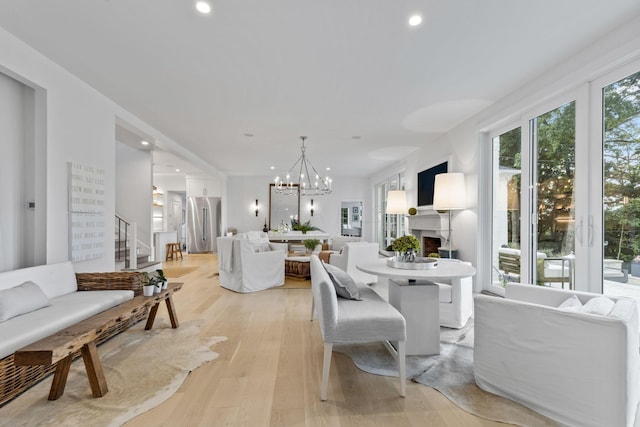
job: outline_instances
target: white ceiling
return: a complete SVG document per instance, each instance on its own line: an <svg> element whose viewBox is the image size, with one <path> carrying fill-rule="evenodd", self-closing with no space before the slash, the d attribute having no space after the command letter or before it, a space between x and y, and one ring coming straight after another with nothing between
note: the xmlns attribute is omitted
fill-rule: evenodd
<svg viewBox="0 0 640 427"><path fill-rule="evenodd" d="M633 0L413 0L375 1L245 0L211 0L214 11L209 17L195 13L193 1L159 0L8 0L0 2L0 25L171 138L193 154L228 175L269 175L289 168L299 155L300 135L309 135L307 154L319 171L331 166L331 175L368 175L396 161L517 88L640 12L640 2ZM423 25L411 29L406 22L413 12L423 15Z"/></svg>

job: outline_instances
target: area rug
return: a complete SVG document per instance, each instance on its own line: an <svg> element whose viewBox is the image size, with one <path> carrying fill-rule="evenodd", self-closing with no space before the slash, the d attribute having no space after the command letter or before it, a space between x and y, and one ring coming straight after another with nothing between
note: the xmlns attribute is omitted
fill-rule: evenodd
<svg viewBox="0 0 640 427"><path fill-rule="evenodd" d="M163 270L164 275L168 278L177 278L185 275L194 271L198 269L200 267L167 267L163 268Z"/></svg>
<svg viewBox="0 0 640 427"><path fill-rule="evenodd" d="M56 401L48 401L47 397L53 376L49 377L0 409L0 426L119 426L128 420L160 404L174 394L191 371L204 364L217 358L218 354L212 351L210 347L218 342L226 340L226 337L199 338L200 326L199 321L184 322L175 330L165 323L159 321L151 331L144 331L143 321L98 347L98 352L102 361L109 392L101 398L92 397L82 359L76 359L71 367L64 395Z"/></svg>
<svg viewBox="0 0 640 427"><path fill-rule="evenodd" d="M407 356L406 365L408 379L435 389L444 395L457 406L474 415L490 420L522 426L557 426L555 422L515 402L481 390L475 383L473 372L473 323L471 319L466 326L460 330L441 328L441 354L433 356ZM382 343L369 343L371 344L334 345L334 350L350 357L359 369L373 374L398 377L397 364Z"/></svg>

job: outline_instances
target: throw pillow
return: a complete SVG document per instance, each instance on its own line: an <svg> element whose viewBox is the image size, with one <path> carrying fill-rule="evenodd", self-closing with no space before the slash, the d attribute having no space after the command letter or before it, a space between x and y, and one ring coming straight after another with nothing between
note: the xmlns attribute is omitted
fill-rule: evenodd
<svg viewBox="0 0 640 427"><path fill-rule="evenodd" d="M0 322L5 321L13 317L33 311L51 305L47 297L38 285L29 281L18 286L0 291Z"/></svg>
<svg viewBox="0 0 640 427"><path fill-rule="evenodd" d="M353 279L349 275L349 274L337 267L323 262L324 267L328 274L335 288L337 296L347 299L356 300L361 300L358 288Z"/></svg>
<svg viewBox="0 0 640 427"><path fill-rule="evenodd" d="M633 312L637 310L636 303L635 301L627 298L622 298L615 302L614 307L608 315L609 317L616 318L620 319L624 321L631 319Z"/></svg>
<svg viewBox="0 0 640 427"><path fill-rule="evenodd" d="M610 299L601 295L600 297L595 297L591 299L584 304L580 311L586 313L606 316L611 312L615 305L615 303Z"/></svg>
<svg viewBox="0 0 640 427"><path fill-rule="evenodd" d="M573 295L558 306L558 309L565 311L576 312L580 311L583 306L583 305L576 295Z"/></svg>
<svg viewBox="0 0 640 427"><path fill-rule="evenodd" d="M256 253L268 252L270 251L270 247L268 243L252 243L250 246L253 252Z"/></svg>

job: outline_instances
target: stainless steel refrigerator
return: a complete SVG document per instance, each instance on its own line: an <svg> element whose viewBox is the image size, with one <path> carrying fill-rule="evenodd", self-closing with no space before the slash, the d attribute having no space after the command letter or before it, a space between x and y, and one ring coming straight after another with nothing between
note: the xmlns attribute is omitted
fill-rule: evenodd
<svg viewBox="0 0 640 427"><path fill-rule="evenodd" d="M217 252L217 248L216 237L220 236L221 198L215 197L189 197L187 200L187 219L186 223L187 229L187 249L188 253L198 253Z"/></svg>

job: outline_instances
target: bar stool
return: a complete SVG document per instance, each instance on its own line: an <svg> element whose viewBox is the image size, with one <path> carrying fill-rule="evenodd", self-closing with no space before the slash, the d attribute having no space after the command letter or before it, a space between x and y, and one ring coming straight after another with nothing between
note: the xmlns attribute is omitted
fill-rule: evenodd
<svg viewBox="0 0 640 427"><path fill-rule="evenodd" d="M167 243L166 246L166 256L165 260L173 260L175 255L175 259L177 260L179 254L180 259L183 259L183 255L182 250L180 243Z"/></svg>

